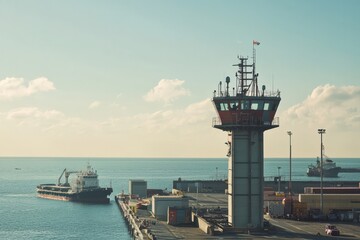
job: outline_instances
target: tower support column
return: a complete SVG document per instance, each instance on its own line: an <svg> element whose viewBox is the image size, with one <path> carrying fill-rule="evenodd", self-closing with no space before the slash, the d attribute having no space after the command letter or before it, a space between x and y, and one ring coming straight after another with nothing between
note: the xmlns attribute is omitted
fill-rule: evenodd
<svg viewBox="0 0 360 240"><path fill-rule="evenodd" d="M249 128L234 129L232 132L231 156L229 157L228 172L228 223L237 229L262 228L263 222L263 174L264 170L263 153L263 129L249 127Z"/></svg>

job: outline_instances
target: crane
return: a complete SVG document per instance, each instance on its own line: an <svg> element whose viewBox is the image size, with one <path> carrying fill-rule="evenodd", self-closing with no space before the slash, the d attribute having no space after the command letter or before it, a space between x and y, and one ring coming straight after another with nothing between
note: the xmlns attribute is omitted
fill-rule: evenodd
<svg viewBox="0 0 360 240"><path fill-rule="evenodd" d="M68 179L70 175L70 174L74 173L78 173L80 171L67 171L67 169L65 168L58 179L58 183L59 187L61 185L60 181L63 175L65 174L65 184L63 185L67 186L69 185L68 180Z"/></svg>

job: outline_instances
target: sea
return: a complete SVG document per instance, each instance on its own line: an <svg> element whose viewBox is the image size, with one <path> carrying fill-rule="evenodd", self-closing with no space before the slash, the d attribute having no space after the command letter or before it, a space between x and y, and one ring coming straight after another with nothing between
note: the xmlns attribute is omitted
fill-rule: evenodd
<svg viewBox="0 0 360 240"><path fill-rule="evenodd" d="M172 190L172 181L180 178L184 180L212 180L227 179L228 162L226 158L66 158L0 157L0 239L131 239L122 216L114 200L115 193L128 192L128 185L129 179L142 179L147 181L149 188ZM43 183L56 183L64 168L71 170L80 170L85 169L88 163L98 172L100 185L106 187L112 186L114 190L110 198L110 204L106 205L88 204L43 199L36 196L36 186ZM264 163L264 173L265 179L271 179L275 176L281 175L283 179L288 180L290 168L290 162L288 158L265 158ZM292 180L302 180L319 181L316 177L306 177L307 165L316 163L316 159L308 158L292 158ZM338 166L346 168L351 167L360 168L360 158L333 158ZM360 173L339 173L339 177L324 179L331 181L360 181Z"/></svg>

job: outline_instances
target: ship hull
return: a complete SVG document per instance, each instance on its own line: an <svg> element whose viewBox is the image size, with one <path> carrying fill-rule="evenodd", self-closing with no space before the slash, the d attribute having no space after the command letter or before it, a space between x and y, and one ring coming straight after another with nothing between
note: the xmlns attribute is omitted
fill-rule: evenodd
<svg viewBox="0 0 360 240"><path fill-rule="evenodd" d="M65 192L66 189L57 189L56 185L50 186L52 185L46 185L45 187L41 185L37 187L37 196L41 198L49 199L53 200L70 201L76 202L93 203L99 203L106 204L110 202L110 199L107 197L111 194L113 190L112 188L100 188L88 190L84 190L80 192Z"/></svg>
<svg viewBox="0 0 360 240"><path fill-rule="evenodd" d="M338 173L340 172L341 168L339 167L334 167L336 168L327 169L323 171L323 177L338 177ZM321 170L317 168L309 168L307 172L307 176L314 177L320 177L321 175Z"/></svg>

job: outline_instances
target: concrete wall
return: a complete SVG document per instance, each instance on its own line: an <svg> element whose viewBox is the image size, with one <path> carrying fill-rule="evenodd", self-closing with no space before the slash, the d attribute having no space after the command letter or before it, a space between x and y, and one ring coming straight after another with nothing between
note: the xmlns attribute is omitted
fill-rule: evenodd
<svg viewBox="0 0 360 240"><path fill-rule="evenodd" d="M210 230L212 227L212 225L206 221L206 220L201 217L198 216L194 218L197 219L197 222L199 229L208 234L211 234Z"/></svg>
<svg viewBox="0 0 360 240"><path fill-rule="evenodd" d="M309 180L317 180L315 181L292 181L292 189L293 193L304 193L304 188L307 187L320 187L320 178L309 177ZM326 187L359 187L359 181L325 181L327 180L323 181L323 186ZM278 187L278 183L272 180L270 180L267 177L264 183L264 187L269 188L270 186L273 190L277 191ZM288 192L289 181L281 181L280 187L280 191L284 192Z"/></svg>
<svg viewBox="0 0 360 240"><path fill-rule="evenodd" d="M213 192L221 193L225 193L227 186L225 180L220 180L216 181L210 180L173 180L173 188L186 192L191 192L195 193L197 190L196 183L198 183L199 189L199 193L208 192L209 189L213 189ZM320 186L320 181L292 181L292 187L294 193L304 193L304 187L316 187ZM324 181L323 184L324 187L359 187L359 181ZM274 182L273 177L271 179L267 177L264 182L264 188L271 188L276 192L278 188L278 183ZM280 191L284 192L288 192L289 181L281 181ZM309 179L315 179L310 177L309 177Z"/></svg>
<svg viewBox="0 0 360 240"><path fill-rule="evenodd" d="M224 193L227 188L227 183L223 180L210 180L206 181L202 180L184 180L186 181L178 180L174 180L173 183L173 188L176 189L186 192L192 192L207 193L205 192L214 193Z"/></svg>
<svg viewBox="0 0 360 240"><path fill-rule="evenodd" d="M143 180L129 180L129 194L135 194L142 198L146 198L147 196L147 182Z"/></svg>

